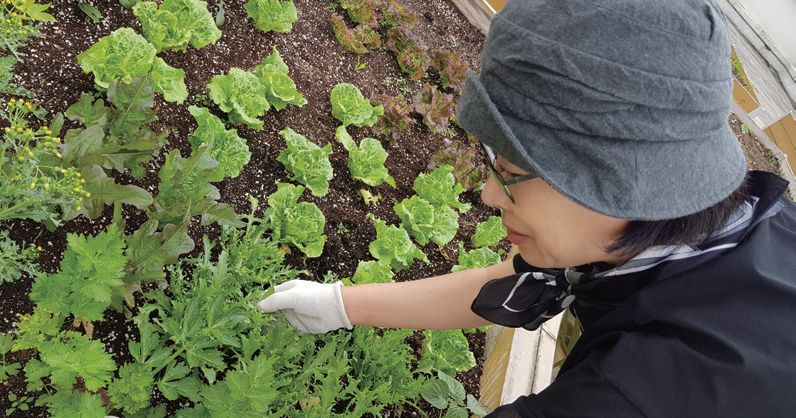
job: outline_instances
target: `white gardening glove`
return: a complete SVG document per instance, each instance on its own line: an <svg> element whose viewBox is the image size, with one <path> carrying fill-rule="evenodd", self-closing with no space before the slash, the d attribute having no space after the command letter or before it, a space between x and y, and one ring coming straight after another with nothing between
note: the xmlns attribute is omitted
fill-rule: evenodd
<svg viewBox="0 0 796 418"><path fill-rule="evenodd" d="M341 289L343 285L340 281L330 284L323 284L315 282L300 280L293 280L275 287L275 293L261 301L257 305L258 310L268 313L279 312L283 314L290 325L298 329L301 333L323 333L345 327L351 329L352 325L344 309Z"/></svg>

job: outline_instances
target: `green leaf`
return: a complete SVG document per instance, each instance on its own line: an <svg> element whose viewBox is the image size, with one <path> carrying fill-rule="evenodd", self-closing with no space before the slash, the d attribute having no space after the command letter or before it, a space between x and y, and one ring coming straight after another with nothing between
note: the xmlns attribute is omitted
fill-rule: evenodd
<svg viewBox="0 0 796 418"><path fill-rule="evenodd" d="M451 404L449 409L443 417L444 418L467 418L470 417L465 408L455 404Z"/></svg>
<svg viewBox="0 0 796 418"><path fill-rule="evenodd" d="M135 78L128 84L121 84L115 81L110 81L107 93L108 101L114 105L115 109L111 111L113 115L113 125L109 133L120 137L124 136L132 143L139 137L141 126L156 120L156 112L153 108L154 104L154 96L148 78Z"/></svg>
<svg viewBox="0 0 796 418"><path fill-rule="evenodd" d="M448 385L444 382L440 380L433 380L427 382L423 387L421 393L422 397L429 403L436 408L442 410L447 409L449 404L448 399L450 395Z"/></svg>
<svg viewBox="0 0 796 418"><path fill-rule="evenodd" d="M265 88L265 92L267 100L277 110L283 110L289 103L300 107L307 103L303 96L297 92L295 84L289 76L289 69L282 59L277 49L272 46L272 54L263 60L263 64L256 67L254 73Z"/></svg>
<svg viewBox="0 0 796 418"><path fill-rule="evenodd" d="M469 345L467 340L461 330L447 330L441 331L428 330L424 331L425 338L423 355L418 365L418 369L424 371L436 370L449 375L454 375L458 372L468 370L475 366L476 362L473 354L469 349ZM464 396L460 397L463 401Z"/></svg>
<svg viewBox="0 0 796 418"><path fill-rule="evenodd" d="M283 183L277 183L278 190L269 197L268 203L271 208L270 217L278 241L294 245L311 258L321 256L327 236L322 234L325 226L325 218L321 212L314 203L305 202L297 203L298 199L303 191L304 187Z"/></svg>
<svg viewBox="0 0 796 418"><path fill-rule="evenodd" d="M186 86L184 82L185 73L184 70L169 66L163 59L156 57L153 61L150 74L153 91L163 94L166 101L182 104L188 95Z"/></svg>
<svg viewBox="0 0 796 418"><path fill-rule="evenodd" d="M149 406L154 384L154 370L148 364L136 362L122 365L119 369L119 377L113 380L108 387L108 394L116 407L122 407L126 413L132 414Z"/></svg>
<svg viewBox="0 0 796 418"><path fill-rule="evenodd" d="M189 42L197 49L216 42L221 36L221 31L216 27L214 18L207 9L207 3L199 0L164 0L158 11L156 2L143 2L136 4L132 9L141 22L144 35L160 51L165 49L185 51Z"/></svg>
<svg viewBox="0 0 796 418"><path fill-rule="evenodd" d="M406 199L394 206L395 213L402 219L401 227L406 229L421 245L426 245L430 239L441 246L445 245L453 239L458 229L458 214L447 206L435 207L417 195Z"/></svg>
<svg viewBox="0 0 796 418"><path fill-rule="evenodd" d="M253 73L247 72L238 68L231 68L228 75L217 75L213 77L208 87L210 97L219 107L223 111L229 114L231 123L235 125L244 124L253 129L262 130L263 122L257 119L269 109L270 105L266 98L266 88Z"/></svg>
<svg viewBox="0 0 796 418"><path fill-rule="evenodd" d="M108 178L100 166L85 167L81 172L81 176L86 181L83 188L92 195L83 198L83 206L80 212L85 213L92 219L99 217L104 209L104 205L113 203L117 201L135 206L140 209L142 209L152 204L152 196L145 190L137 186L131 185L119 185L114 182L113 178ZM65 210L64 219L72 219L77 215L77 211Z"/></svg>
<svg viewBox="0 0 796 418"><path fill-rule="evenodd" d="M48 13L43 12L48 8L49 8L50 4L37 4L33 3L24 8L25 13L27 13L30 18L34 20L43 21L57 21L54 17Z"/></svg>
<svg viewBox="0 0 796 418"><path fill-rule="evenodd" d="M78 376L83 378L86 388L91 391L96 391L111 380L112 372L117 369L115 363L110 355L104 351L102 342L98 340L91 340L84 335L72 332L62 341L52 341L42 344L39 349L41 361L49 367L51 383L57 387L66 388L72 388ZM24 370L28 371L28 365Z"/></svg>
<svg viewBox="0 0 796 418"><path fill-rule="evenodd" d="M463 402L465 398L466 393L462 383L458 382L454 377L450 376L443 372L439 370L438 377L447 385L449 396L456 400Z"/></svg>
<svg viewBox="0 0 796 418"><path fill-rule="evenodd" d="M488 248L480 248L467 252L464 248L463 244L460 241L459 246L459 253L458 264L453 266L451 271L455 272L459 271L486 267L497 264L501 262L500 254L496 253Z"/></svg>
<svg viewBox="0 0 796 418"><path fill-rule="evenodd" d="M105 418L105 409L103 400L101 394L93 394L89 392L80 392L76 390L62 390L55 393L48 401L48 411L53 418Z"/></svg>
<svg viewBox="0 0 796 418"><path fill-rule="evenodd" d="M191 368L182 363L173 363L168 364L163 377L158 384L158 388L168 400L177 400L179 396L183 396L194 402L200 402L202 399L200 392L202 385L200 381L190 375Z"/></svg>
<svg viewBox="0 0 796 418"><path fill-rule="evenodd" d="M162 232L157 232L158 220L151 219L146 222L134 233L125 237L128 248L126 254L130 261L132 268L130 275L125 281L130 282L137 280L137 277L143 276L152 277L152 273L157 272L157 276L165 277L163 269L166 265L174 264L180 255L185 254L193 250L195 246L194 242L188 235L188 223L183 223L176 225L165 225Z"/></svg>
<svg viewBox="0 0 796 418"><path fill-rule="evenodd" d="M357 146L346 130L344 125L337 128L335 137L349 152L349 161L348 166L354 179L362 181L371 186L377 186L385 182L396 188L395 181L388 173L388 171L384 164L388 155L379 141L372 138L366 138L362 140L361 146Z"/></svg>
<svg viewBox="0 0 796 418"><path fill-rule="evenodd" d="M248 16L254 20L255 26L264 32L274 31L286 33L292 30L292 24L298 20L296 8L292 1L284 1L281 3L277 0L250 0L244 6Z"/></svg>
<svg viewBox="0 0 796 418"><path fill-rule="evenodd" d="M89 4L85 3L80 3L78 6L87 16L95 22L99 22L100 18L101 18L101 14L97 8Z"/></svg>
<svg viewBox="0 0 796 418"><path fill-rule="evenodd" d="M506 228L502 225L502 221L500 217L496 216L490 216L487 221L480 223L476 226L476 231L472 239L472 245L475 247L492 247L497 245L501 240L507 236Z"/></svg>
<svg viewBox="0 0 796 418"><path fill-rule="evenodd" d="M467 394L466 401L466 406L470 411L472 413L478 416L482 417L487 415L487 411L485 410L474 396L470 394Z"/></svg>
<svg viewBox="0 0 796 418"><path fill-rule="evenodd" d="M420 197L435 206L451 206L458 209L461 213L465 213L470 209L471 205L460 202L458 199L463 190L461 185L457 183L455 178L452 173L453 167L444 164L428 174L421 173L416 179L413 188Z"/></svg>
<svg viewBox="0 0 796 418"><path fill-rule="evenodd" d="M373 108L369 100L365 99L361 92L356 86L346 83L336 84L331 93L332 112L333 116L342 122L345 127L351 124L358 126L372 126L376 123L378 116L382 115L384 110L381 104Z"/></svg>
<svg viewBox="0 0 796 418"><path fill-rule="evenodd" d="M393 281L394 274L389 264L376 261L364 261L360 260L351 281L356 284L379 283L385 283Z"/></svg>
<svg viewBox="0 0 796 418"><path fill-rule="evenodd" d="M314 196L323 198L328 192L329 182L333 177L333 170L328 158L332 148L330 143L322 148L311 142L288 127L278 133L286 140L287 148L281 151L277 160L284 164L289 173L289 179L296 181L308 187Z"/></svg>
<svg viewBox="0 0 796 418"><path fill-rule="evenodd" d="M425 254L414 245L405 229L396 227L393 225L387 226L385 222L376 218L371 213L366 216L373 221L377 232L377 239L369 244L369 250L372 256L381 261L390 265L396 272L409 268L415 259L422 259L427 265L429 261Z"/></svg>
<svg viewBox="0 0 796 418"><path fill-rule="evenodd" d="M66 112L67 117L71 120L75 120L79 121L88 127L96 125L101 127L105 125L109 116L110 109L104 103L102 99L93 100L93 95L82 93L79 100L68 108Z"/></svg>
<svg viewBox="0 0 796 418"><path fill-rule="evenodd" d="M205 108L191 106L187 108L197 121L198 127L188 139L194 151L203 146L208 147L210 156L220 164L212 170L208 180L212 182L222 181L226 177L237 177L242 169L250 160L251 154L245 140L237 135L237 129L226 130L221 120L212 114Z"/></svg>

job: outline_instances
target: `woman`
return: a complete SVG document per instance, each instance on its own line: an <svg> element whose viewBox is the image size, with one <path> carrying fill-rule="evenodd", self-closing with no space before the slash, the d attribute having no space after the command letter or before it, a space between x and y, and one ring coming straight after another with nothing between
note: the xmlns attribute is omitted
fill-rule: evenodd
<svg viewBox="0 0 796 418"><path fill-rule="evenodd" d="M489 416L504 417L621 415L712 416L786 416L796 411L796 368L793 312L796 308L796 207L782 196L788 183L773 174L746 171L745 159L727 123L731 90L728 30L721 10L709 0L510 0L494 18L482 55L481 74L468 73L458 110L458 122L482 143L492 173L481 194L484 203L502 209L502 220L520 255L495 266L410 282L353 286L294 281L277 287L276 293L258 304L261 311L280 312L301 331L317 333L355 325L431 329L469 328L493 323L534 328L570 305L583 324L583 334L553 383L543 391L500 407Z"/></svg>

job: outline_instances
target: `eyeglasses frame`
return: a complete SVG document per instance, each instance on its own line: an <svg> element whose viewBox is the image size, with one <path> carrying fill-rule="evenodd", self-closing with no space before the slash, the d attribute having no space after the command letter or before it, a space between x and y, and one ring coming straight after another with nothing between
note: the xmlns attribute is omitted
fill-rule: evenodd
<svg viewBox="0 0 796 418"><path fill-rule="evenodd" d="M487 166L492 176L505 192L513 204L515 200L508 186L540 177L538 173L532 173L507 180L502 177L494 165L497 157L493 150L488 146L480 142L478 142L484 157Z"/></svg>

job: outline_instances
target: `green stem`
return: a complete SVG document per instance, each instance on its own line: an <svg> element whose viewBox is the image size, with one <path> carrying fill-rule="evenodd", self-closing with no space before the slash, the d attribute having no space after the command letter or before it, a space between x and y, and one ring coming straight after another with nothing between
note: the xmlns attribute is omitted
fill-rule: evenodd
<svg viewBox="0 0 796 418"><path fill-rule="evenodd" d="M2 211L0 211L0 220L10 219L10 217L6 218L5 216L6 214L15 210L20 207L30 204L34 202L33 200L27 200L25 201L17 204L9 208Z"/></svg>

